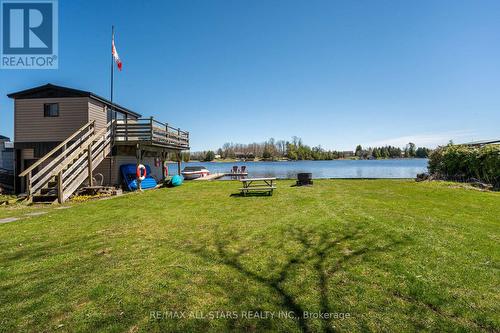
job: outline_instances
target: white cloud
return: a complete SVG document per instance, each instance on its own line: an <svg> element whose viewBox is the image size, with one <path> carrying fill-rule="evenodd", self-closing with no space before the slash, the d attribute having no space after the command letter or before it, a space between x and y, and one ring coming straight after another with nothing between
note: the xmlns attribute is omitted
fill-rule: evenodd
<svg viewBox="0 0 500 333"><path fill-rule="evenodd" d="M404 147L407 143L412 142L419 146L433 148L437 146L447 144L451 140L456 143L469 142L480 138L475 138L475 132L468 130L463 130L461 131L451 131L436 133L432 133L418 134L378 140L362 144L363 147L376 147L388 145L399 147Z"/></svg>

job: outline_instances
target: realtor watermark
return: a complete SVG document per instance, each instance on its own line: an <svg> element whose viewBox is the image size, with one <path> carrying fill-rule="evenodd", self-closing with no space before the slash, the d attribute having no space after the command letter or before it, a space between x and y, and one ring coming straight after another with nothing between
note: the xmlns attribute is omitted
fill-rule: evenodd
<svg viewBox="0 0 500 333"><path fill-rule="evenodd" d="M348 312L311 312L305 311L299 314L292 311L225 311L215 310L217 311L150 311L149 315L150 319L159 321L164 320L180 320L184 319L205 320L234 319L275 320L296 320L300 319L342 320L352 318L352 315Z"/></svg>
<svg viewBox="0 0 500 333"><path fill-rule="evenodd" d="M0 35L0 69L58 69L58 0L0 0L0 14L1 22L0 26L1 30Z"/></svg>

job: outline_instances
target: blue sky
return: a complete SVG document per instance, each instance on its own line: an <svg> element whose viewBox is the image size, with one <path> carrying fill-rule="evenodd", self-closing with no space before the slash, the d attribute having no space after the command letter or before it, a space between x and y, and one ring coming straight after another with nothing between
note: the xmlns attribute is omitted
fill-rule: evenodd
<svg viewBox="0 0 500 333"><path fill-rule="evenodd" d="M331 149L353 150L356 144L371 145L391 144L400 146L411 140L418 145L434 146L452 139L457 142L500 138L500 1L282 1L270 0L206 1L79 1L59 0L59 70L0 70L0 134L13 136L13 103L5 94L48 82L91 91L109 98L110 44L111 23L116 25L116 45L125 69L115 77L115 101L146 116L150 115L190 131L192 150L214 149L226 142L260 142L271 137L284 140L298 135L305 143Z"/></svg>

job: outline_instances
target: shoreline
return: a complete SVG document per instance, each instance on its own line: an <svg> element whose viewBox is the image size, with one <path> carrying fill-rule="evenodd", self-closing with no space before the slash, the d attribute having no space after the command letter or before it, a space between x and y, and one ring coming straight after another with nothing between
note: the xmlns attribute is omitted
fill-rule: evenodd
<svg viewBox="0 0 500 333"><path fill-rule="evenodd" d="M191 160L187 162L181 162L184 163L192 163L190 162L197 163L247 163L270 162L277 162L275 163L284 162L301 162L312 161L310 162L319 161L328 161L326 162L335 161L375 161L398 160L424 160L429 158L418 158L388 158L370 159L348 158L343 158L328 160L292 160L288 159L272 160L247 160L249 161L241 160L217 160L209 161ZM177 163L177 161L166 161L169 163Z"/></svg>

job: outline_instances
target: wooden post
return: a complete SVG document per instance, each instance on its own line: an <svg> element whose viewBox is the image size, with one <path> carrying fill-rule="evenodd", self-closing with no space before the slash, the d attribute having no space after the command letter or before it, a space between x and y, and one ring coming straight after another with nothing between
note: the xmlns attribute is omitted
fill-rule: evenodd
<svg viewBox="0 0 500 333"><path fill-rule="evenodd" d="M154 134L153 127L153 118L151 115L150 120L150 131L151 141L153 141Z"/></svg>
<svg viewBox="0 0 500 333"><path fill-rule="evenodd" d="M166 123L165 126L166 133L165 134L167 145L169 142L169 134L168 127L168 123Z"/></svg>
<svg viewBox="0 0 500 333"><path fill-rule="evenodd" d="M32 172L30 171L26 176L26 187L27 199L30 200L32 196L31 189L32 183L31 185L31 180Z"/></svg>
<svg viewBox="0 0 500 333"><path fill-rule="evenodd" d="M58 174L57 178L58 184L58 201L61 205L64 201L64 197L63 199L64 194L63 187L63 178L62 180L63 171L60 171Z"/></svg>
<svg viewBox="0 0 500 333"><path fill-rule="evenodd" d="M63 160L66 156L65 152L67 148L67 144L65 144L62 148L62 152Z"/></svg>
<svg viewBox="0 0 500 333"><path fill-rule="evenodd" d="M125 141L128 141L128 116L126 113L125 118Z"/></svg>
<svg viewBox="0 0 500 333"><path fill-rule="evenodd" d="M179 152L176 153L177 157L177 163L178 175L181 175L181 156Z"/></svg>
<svg viewBox="0 0 500 333"><path fill-rule="evenodd" d="M138 145L137 143L136 148L136 171L142 159L142 154L139 143ZM142 191L141 184L141 180L137 176L136 174L137 187L139 191Z"/></svg>
<svg viewBox="0 0 500 333"><path fill-rule="evenodd" d="M90 143L88 149L87 154L88 154L87 158L88 164L88 182L90 187L94 186L93 185L93 181L92 172L93 168L92 161L92 143Z"/></svg>
<svg viewBox="0 0 500 333"><path fill-rule="evenodd" d="M167 163L166 162L166 154L165 152L161 152L161 159L162 177L162 182L164 183L167 179L168 175L165 169Z"/></svg>

